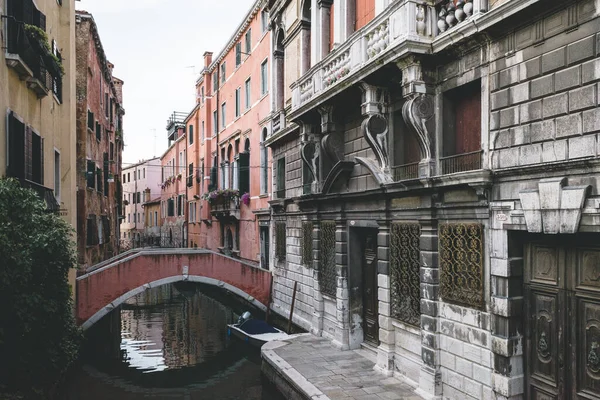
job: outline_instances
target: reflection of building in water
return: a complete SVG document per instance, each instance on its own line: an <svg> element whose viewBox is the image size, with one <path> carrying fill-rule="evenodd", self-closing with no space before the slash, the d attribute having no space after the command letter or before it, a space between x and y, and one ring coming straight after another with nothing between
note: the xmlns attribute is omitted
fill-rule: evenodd
<svg viewBox="0 0 600 400"><path fill-rule="evenodd" d="M164 315L164 344L165 364L170 368L174 368L202 363L226 348L226 325L232 320L231 311L224 305L200 292L196 292L191 297L186 297L183 302L174 304Z"/></svg>

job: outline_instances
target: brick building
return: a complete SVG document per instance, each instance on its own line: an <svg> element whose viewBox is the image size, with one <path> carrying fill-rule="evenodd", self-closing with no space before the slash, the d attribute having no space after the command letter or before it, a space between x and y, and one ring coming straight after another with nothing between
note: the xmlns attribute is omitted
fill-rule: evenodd
<svg viewBox="0 0 600 400"><path fill-rule="evenodd" d="M160 228L161 236L161 245L168 247L187 247L187 231L188 227L186 211L187 202L186 193L187 157L186 113L174 112L167 121L167 136L170 146L160 158L161 170L160 184L161 188L161 212L162 220Z"/></svg>
<svg viewBox="0 0 600 400"><path fill-rule="evenodd" d="M113 65L108 61L102 45L97 27L92 15L84 11L76 11L76 55L77 81L76 86L77 100L76 117L77 139L77 215L79 264L84 266L96 264L118 253L120 232L119 228L122 206L121 170L123 143L123 121L122 90L123 82L112 75Z"/></svg>
<svg viewBox="0 0 600 400"><path fill-rule="evenodd" d="M196 84L197 104L185 121L187 136L187 194L189 221L189 246L204 247L256 263L268 268L269 225L270 161L268 150L262 143L269 134L270 124L269 70L270 34L268 27L268 15L264 9L266 1L257 0L251 7L220 53L215 56L210 52L204 53L204 68Z"/></svg>
<svg viewBox="0 0 600 400"><path fill-rule="evenodd" d="M0 176L7 176L19 179L22 185L36 191L45 200L49 210L58 211L75 229L76 225L75 102L75 0L67 0L60 2L21 0L0 1L0 26L2 49L0 53L0 112L4 115L0 127ZM75 269L68 278L74 287ZM40 30L44 31L47 39L34 34Z"/></svg>
<svg viewBox="0 0 600 400"><path fill-rule="evenodd" d="M121 249L128 249L142 245L146 242L144 237L145 229L145 212L144 203L149 200L145 194L147 190L151 199L155 199L161 196L161 163L160 158L156 157L148 160L141 161L123 168L122 175L123 199L124 207L123 218L120 225L121 237L120 236Z"/></svg>
<svg viewBox="0 0 600 400"><path fill-rule="evenodd" d="M274 198L271 202L274 236L274 308L287 315L294 281L299 282L293 321L347 349L364 348L377 357L377 370L404 377L428 397L457 399L600 398L599 315L600 226L599 222L600 110L598 105L600 8L597 1L519 0L430 1L270 0L269 4L273 55L273 128L267 141L273 156Z"/></svg>

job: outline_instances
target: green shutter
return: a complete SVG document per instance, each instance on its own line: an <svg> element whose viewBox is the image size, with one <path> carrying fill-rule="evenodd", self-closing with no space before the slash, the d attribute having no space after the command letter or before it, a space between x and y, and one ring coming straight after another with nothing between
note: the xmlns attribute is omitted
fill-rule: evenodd
<svg viewBox="0 0 600 400"><path fill-rule="evenodd" d="M238 163L239 167L238 180L238 186L240 194L249 193L250 189L250 153L240 153Z"/></svg>

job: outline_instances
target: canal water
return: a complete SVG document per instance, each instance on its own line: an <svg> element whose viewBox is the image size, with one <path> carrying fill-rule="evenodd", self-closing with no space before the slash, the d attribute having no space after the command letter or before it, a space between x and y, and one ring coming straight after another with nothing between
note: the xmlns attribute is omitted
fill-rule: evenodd
<svg viewBox="0 0 600 400"><path fill-rule="evenodd" d="M259 350L250 348L247 344L228 336L226 325L235 321L247 307L229 295L209 287L188 283L180 283L150 289L138 295L105 317L87 332L87 341L81 362L71 374L61 398L68 400L84 399L89 400L101 399L118 400L150 399L271 400L284 400L279 393L261 379Z"/></svg>

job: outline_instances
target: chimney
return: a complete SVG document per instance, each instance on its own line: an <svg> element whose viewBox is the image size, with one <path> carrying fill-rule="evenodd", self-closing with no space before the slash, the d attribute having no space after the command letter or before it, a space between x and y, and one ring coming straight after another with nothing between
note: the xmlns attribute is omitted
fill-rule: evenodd
<svg viewBox="0 0 600 400"><path fill-rule="evenodd" d="M145 202L148 202L152 200L150 197L151 196L151 192L149 188L146 188L145 191Z"/></svg>
<svg viewBox="0 0 600 400"><path fill-rule="evenodd" d="M212 52L205 52L203 56L204 56L204 67L207 68L209 67L212 62L212 58L213 54Z"/></svg>

